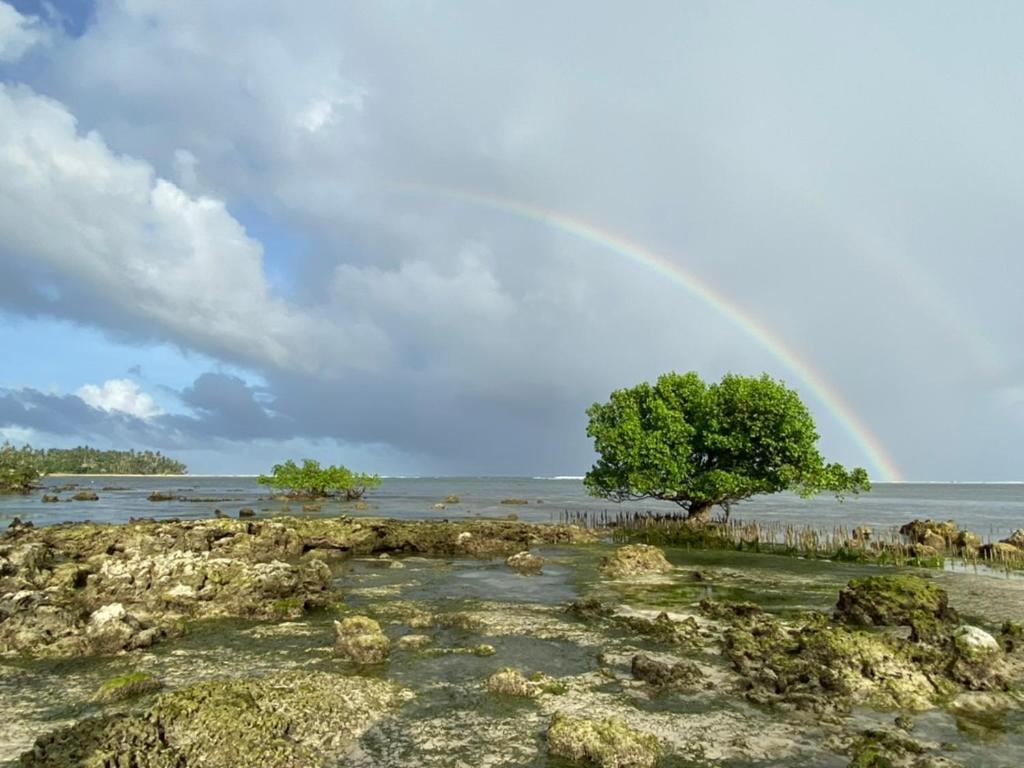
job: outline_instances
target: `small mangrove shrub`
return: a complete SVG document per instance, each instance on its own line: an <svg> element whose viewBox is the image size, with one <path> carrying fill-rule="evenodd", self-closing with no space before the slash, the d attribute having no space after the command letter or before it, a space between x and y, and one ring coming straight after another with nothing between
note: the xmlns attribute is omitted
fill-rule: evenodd
<svg viewBox="0 0 1024 768"><path fill-rule="evenodd" d="M379 486L381 482L380 476L354 472L341 464L322 467L318 461L306 458L300 466L290 459L283 463L274 465L270 475L260 475L258 480L260 484L285 491L292 495L309 498L322 498L332 496L340 496L347 500L356 500L361 498L368 489Z"/></svg>

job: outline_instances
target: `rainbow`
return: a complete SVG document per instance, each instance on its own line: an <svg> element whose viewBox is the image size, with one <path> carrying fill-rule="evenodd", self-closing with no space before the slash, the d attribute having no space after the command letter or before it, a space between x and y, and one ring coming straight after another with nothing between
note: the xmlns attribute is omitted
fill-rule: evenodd
<svg viewBox="0 0 1024 768"><path fill-rule="evenodd" d="M637 243L576 217L516 200L468 190L403 182L391 185L401 190L438 195L457 201L516 216L548 226L627 258L650 269L679 286L729 320L797 376L814 396L842 427L861 450L881 480L900 481L902 474L882 443L823 374L798 355L796 351L748 312L695 274L686 270L665 256Z"/></svg>

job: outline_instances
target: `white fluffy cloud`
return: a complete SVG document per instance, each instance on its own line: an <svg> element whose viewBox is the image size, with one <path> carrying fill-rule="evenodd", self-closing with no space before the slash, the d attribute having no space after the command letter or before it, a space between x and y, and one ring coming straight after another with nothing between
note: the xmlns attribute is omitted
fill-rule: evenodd
<svg viewBox="0 0 1024 768"><path fill-rule="evenodd" d="M91 384L83 385L75 394L91 407L110 412L117 412L143 419L149 419L162 414L161 410L150 395L144 393L134 381L127 379L111 379L98 386Z"/></svg>
<svg viewBox="0 0 1024 768"><path fill-rule="evenodd" d="M0 86L0 241L25 268L44 268L66 287L61 300L71 299L67 291L94 296L99 302L195 348L255 364L314 371L350 361L356 366L370 363L368 356L352 354L354 349L382 348L371 327L353 323L343 327L290 306L273 295L264 272L262 246L248 235L219 200L207 196L193 197L171 182L158 177L148 163L113 153L97 133L79 134L74 118L63 105L23 87Z"/></svg>
<svg viewBox="0 0 1024 768"><path fill-rule="evenodd" d="M0 0L0 63L17 61L31 48L36 45L47 41L50 37L50 32L37 17L22 15L13 7L9 4Z"/></svg>

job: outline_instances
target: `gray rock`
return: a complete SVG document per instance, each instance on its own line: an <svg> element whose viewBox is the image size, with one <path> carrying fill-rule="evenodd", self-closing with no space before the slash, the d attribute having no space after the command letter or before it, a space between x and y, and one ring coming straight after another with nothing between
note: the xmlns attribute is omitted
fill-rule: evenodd
<svg viewBox="0 0 1024 768"><path fill-rule="evenodd" d="M531 575L540 573L544 565L544 559L527 551L523 551L510 556L506 560L506 565L510 568L525 575Z"/></svg>

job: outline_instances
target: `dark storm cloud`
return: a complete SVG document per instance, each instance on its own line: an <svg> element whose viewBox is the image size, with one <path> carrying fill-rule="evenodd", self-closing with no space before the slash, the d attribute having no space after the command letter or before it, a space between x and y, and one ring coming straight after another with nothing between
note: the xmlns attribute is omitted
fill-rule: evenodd
<svg viewBox="0 0 1024 768"><path fill-rule="evenodd" d="M211 437L232 440L243 440L263 438L283 439L298 436L295 424L291 419L273 415L257 401L258 391L236 376L216 373L204 373L189 387L180 392L181 401L193 411L194 416L165 416L160 419L162 423L182 433L195 438Z"/></svg>
<svg viewBox="0 0 1024 768"><path fill-rule="evenodd" d="M159 431L153 429L142 420L125 414L111 413L88 405L77 395L57 395L45 393L32 389L0 390L0 428L11 427L21 427L58 435L92 435L107 436L126 434L141 438L158 436Z"/></svg>

